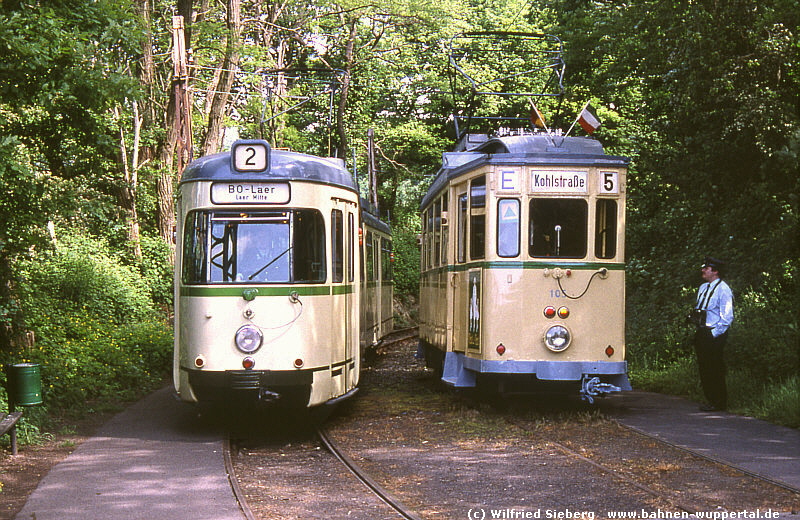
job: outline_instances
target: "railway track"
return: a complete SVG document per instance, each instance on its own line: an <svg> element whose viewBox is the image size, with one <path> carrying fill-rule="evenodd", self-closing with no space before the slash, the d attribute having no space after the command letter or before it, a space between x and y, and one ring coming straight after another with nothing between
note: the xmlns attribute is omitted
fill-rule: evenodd
<svg viewBox="0 0 800 520"><path fill-rule="evenodd" d="M385 503L398 513L399 517L409 520L421 520L423 519L406 506L396 497L380 485L377 481L372 478L357 464L349 457L344 452L327 434L323 428L319 428L317 432L320 439L329 452L335 456L355 477Z"/></svg>
<svg viewBox="0 0 800 520"><path fill-rule="evenodd" d="M688 515L722 509L733 511L780 502L783 511L800 506L800 495L792 495L725 468L603 418L585 420L573 412L555 414L573 416L579 421L570 430L534 407L500 410L444 392L421 370L398 370L389 364L393 343L410 339L413 330L399 331L380 349L388 353L367 372L363 385L369 391L350 404L342 417L334 417L328 428L311 430L302 455L316 458L308 466L325 466L318 479L331 481L331 475L342 474L332 480L348 480L348 491L330 492L336 502L351 503L355 487L382 503L380 512L354 512L350 518L480 518L480 514L497 514L485 504L512 505L509 514L542 514L541 518L565 518L546 514L601 512L591 518L603 517L602 511L668 511ZM271 450L262 460L277 461L293 455ZM279 497L276 507L293 502L271 488L266 494ZM406 364L415 347L410 341L398 362ZM285 470L270 466L263 471L272 475ZM249 509L247 497L240 497L243 508ZM276 518L265 513L247 518ZM311 491L311 500L325 503ZM288 514L279 518L309 518ZM589 436L572 435L598 430ZM481 431L477 438L469 429ZM503 432L498 438L492 430Z"/></svg>

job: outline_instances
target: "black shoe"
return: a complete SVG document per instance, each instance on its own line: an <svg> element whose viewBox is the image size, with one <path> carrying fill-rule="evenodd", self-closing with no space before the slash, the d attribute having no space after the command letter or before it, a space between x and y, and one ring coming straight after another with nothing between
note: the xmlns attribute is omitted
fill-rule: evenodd
<svg viewBox="0 0 800 520"><path fill-rule="evenodd" d="M700 406L700 411L708 412L719 411L720 409L713 405L704 405Z"/></svg>

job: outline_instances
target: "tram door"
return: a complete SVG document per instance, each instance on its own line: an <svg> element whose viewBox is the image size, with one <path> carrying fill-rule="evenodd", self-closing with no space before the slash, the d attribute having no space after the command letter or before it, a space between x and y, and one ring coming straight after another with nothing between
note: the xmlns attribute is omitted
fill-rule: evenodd
<svg viewBox="0 0 800 520"><path fill-rule="evenodd" d="M343 203L339 201L334 201L331 217L330 235L331 239L331 271L332 295L330 328L331 348L331 368L335 389L340 394L346 392L351 375L349 373L349 362L352 358L353 327L351 323L353 307L351 285L348 281L348 261L347 246L349 241L347 235L347 223L350 214Z"/></svg>
<svg viewBox="0 0 800 520"><path fill-rule="evenodd" d="M456 206L455 239L456 250L454 260L457 267L450 274L450 281L448 290L452 291L453 311L452 321L453 325L453 351L462 352L466 350L468 328L469 282L466 268L468 235L467 236L468 210L467 188L466 184L456 188Z"/></svg>

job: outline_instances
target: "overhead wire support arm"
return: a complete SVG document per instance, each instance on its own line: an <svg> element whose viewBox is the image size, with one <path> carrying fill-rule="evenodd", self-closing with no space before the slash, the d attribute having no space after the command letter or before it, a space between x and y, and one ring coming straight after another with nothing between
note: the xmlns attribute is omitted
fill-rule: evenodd
<svg viewBox="0 0 800 520"><path fill-rule="evenodd" d="M477 121L487 122L504 120L514 125L529 118L521 117L523 112L528 112L527 102L521 104L513 100L520 98L545 97L561 97L564 91L563 82L565 67L562 41L557 37L549 34L502 31L462 33L451 38L448 60L453 109L453 116L458 142L468 134L473 123ZM481 113L481 102L490 96L504 100L490 103L492 113ZM508 115L498 117L497 111Z"/></svg>

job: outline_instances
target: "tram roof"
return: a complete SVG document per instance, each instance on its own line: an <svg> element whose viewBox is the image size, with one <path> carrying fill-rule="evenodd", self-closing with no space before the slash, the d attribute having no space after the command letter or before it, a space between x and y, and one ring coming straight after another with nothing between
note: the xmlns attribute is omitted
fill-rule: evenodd
<svg viewBox="0 0 800 520"><path fill-rule="evenodd" d="M468 136L460 146L461 151L449 152L444 153L441 167L421 203L422 208L428 206L436 195L455 178L472 172L477 168L484 165L565 166L584 166L627 167L630 158L619 156L606 155L600 142L592 138L553 136L542 134L490 137L484 136ZM469 148L470 142L475 147Z"/></svg>
<svg viewBox="0 0 800 520"><path fill-rule="evenodd" d="M238 172L231 167L231 153L227 152L201 157L189 164L182 174L180 183L200 181L215 181L260 182L278 180L293 180L320 183L344 188L357 192L358 188L350 173L346 170L341 160L334 158L325 158L289 151L272 149L270 155L270 168L264 172Z"/></svg>

